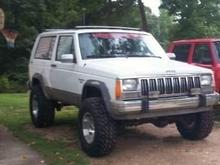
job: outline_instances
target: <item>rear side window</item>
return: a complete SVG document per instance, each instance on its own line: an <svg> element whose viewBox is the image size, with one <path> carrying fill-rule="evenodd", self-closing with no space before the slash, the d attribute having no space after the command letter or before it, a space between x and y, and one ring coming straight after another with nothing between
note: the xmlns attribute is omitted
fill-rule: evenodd
<svg viewBox="0 0 220 165"><path fill-rule="evenodd" d="M40 59L50 60L52 56L52 52L53 50L56 37L43 37L41 38L40 38L37 48L35 55L35 58Z"/></svg>
<svg viewBox="0 0 220 165"><path fill-rule="evenodd" d="M188 56L190 49L190 44L182 44L180 45L176 45L173 51L173 54L174 52L176 56L176 60L178 61L187 62L188 60Z"/></svg>

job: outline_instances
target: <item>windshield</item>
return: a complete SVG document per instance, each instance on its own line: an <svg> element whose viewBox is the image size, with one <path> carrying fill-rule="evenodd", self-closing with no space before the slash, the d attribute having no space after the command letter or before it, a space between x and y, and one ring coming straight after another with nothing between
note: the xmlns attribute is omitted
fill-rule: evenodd
<svg viewBox="0 0 220 165"><path fill-rule="evenodd" d="M153 57L157 58L166 57L164 50L163 50L159 44L153 37L154 36L149 35L134 33L130 33L108 32L99 32L97 33L85 33L79 34L79 41L82 58L82 59L101 58L105 58L126 57Z"/></svg>
<svg viewBox="0 0 220 165"><path fill-rule="evenodd" d="M216 41L215 44L215 49L216 47L215 51L216 49L216 53L219 63L220 61L220 41Z"/></svg>

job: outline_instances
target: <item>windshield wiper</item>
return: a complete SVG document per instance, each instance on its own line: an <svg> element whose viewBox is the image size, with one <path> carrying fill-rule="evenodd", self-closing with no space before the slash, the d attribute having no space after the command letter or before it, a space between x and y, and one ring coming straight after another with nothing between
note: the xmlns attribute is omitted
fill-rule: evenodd
<svg viewBox="0 0 220 165"><path fill-rule="evenodd" d="M135 55L131 54L133 55L127 55L127 57L149 57L158 58L162 58L160 56L148 55Z"/></svg>
<svg viewBox="0 0 220 165"><path fill-rule="evenodd" d="M153 55L154 56L149 56L147 57L159 58L161 59L163 57L159 56L155 56Z"/></svg>
<svg viewBox="0 0 220 165"><path fill-rule="evenodd" d="M92 55L85 57L88 59L103 58L112 58L121 57L121 56L107 55Z"/></svg>
<svg viewBox="0 0 220 165"><path fill-rule="evenodd" d="M148 55L142 55L128 54L130 55L126 54L121 54L119 55L92 55L85 57L88 59L104 58L112 58L127 57L125 58L134 57L143 57L141 58L146 57L161 58L160 56Z"/></svg>

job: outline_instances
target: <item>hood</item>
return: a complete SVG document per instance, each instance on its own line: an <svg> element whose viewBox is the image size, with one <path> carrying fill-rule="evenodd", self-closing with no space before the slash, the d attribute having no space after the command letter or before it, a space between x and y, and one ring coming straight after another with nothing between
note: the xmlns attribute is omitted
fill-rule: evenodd
<svg viewBox="0 0 220 165"><path fill-rule="evenodd" d="M132 78L145 77L167 75L171 75L173 76L178 75L195 74L212 73L212 71L208 69L203 68L172 60L166 59L155 58L147 57L143 57L135 58L131 57L129 58L114 58L96 59L86 60L83 62L84 70L86 73L93 74L100 76L115 78Z"/></svg>

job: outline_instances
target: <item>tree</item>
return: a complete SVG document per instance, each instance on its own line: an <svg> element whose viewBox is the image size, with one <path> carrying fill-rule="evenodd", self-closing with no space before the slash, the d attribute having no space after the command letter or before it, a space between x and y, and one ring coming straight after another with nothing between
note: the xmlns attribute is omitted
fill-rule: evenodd
<svg viewBox="0 0 220 165"><path fill-rule="evenodd" d="M145 10L142 0L138 0L138 4L140 12L142 23L142 29L147 32L149 32L148 25L147 26L147 21L146 17Z"/></svg>
<svg viewBox="0 0 220 165"><path fill-rule="evenodd" d="M135 27L142 27L142 20L140 14L139 5L141 1L135 0L98 0L94 1L88 0L37 0L3 0L0 2L0 6L5 12L6 17L5 24L5 28L18 31L19 35L16 41L16 49L6 49L4 37L0 35L0 53L1 51L0 62L1 67L0 76L3 76L4 84L9 79L9 86L13 88L19 89L20 87L24 88L27 77L27 66L31 48L38 33L44 31L45 29L62 28L74 28L75 25L81 25L85 23L87 25L109 25ZM142 12L147 17L144 19L146 24L146 18L148 19L147 25L148 31L154 34L157 38L161 39L162 43L166 43L166 35L162 34L165 24L163 22L163 30L160 23L161 19L153 15L150 9L144 6L144 11L142 8Z"/></svg>
<svg viewBox="0 0 220 165"><path fill-rule="evenodd" d="M175 39L188 38L209 37L213 37L220 36L220 25L219 21L215 21L220 19L220 15L219 11L220 7L220 1L216 0L208 0L210 1L202 0L190 0L192 1L184 0L162 0L162 3L161 8L166 9L168 10L170 15L173 15L175 19L174 18L175 29L174 29L172 38Z"/></svg>
<svg viewBox="0 0 220 165"><path fill-rule="evenodd" d="M57 0L38 0L40 1L32 0L27 1L23 0L2 0L3 8L6 14L6 19L5 28L11 29L15 30L19 32L19 36L17 40L17 47L21 47L25 48L30 49L33 43L33 40L38 33L48 28L62 28L73 27L80 19L80 15L78 14L79 10L78 0L65 0L61 1Z"/></svg>
<svg viewBox="0 0 220 165"><path fill-rule="evenodd" d="M170 16L167 10L161 9L160 11L160 15L158 19L158 23L160 25L158 25L159 27L157 31L159 31L156 34L157 39L160 41L161 45L165 48L167 48L168 45L172 35L174 27L175 27L175 24L173 24L174 18L175 17Z"/></svg>
<svg viewBox="0 0 220 165"><path fill-rule="evenodd" d="M40 1L31 0L27 1L23 0L2 0L0 3L5 12L6 17L5 24L5 29L15 30L19 32L19 35L16 41L16 49L7 49L4 38L1 34L0 39L0 53L1 51L0 61L1 67L0 76L4 83L8 81L4 81L9 79L8 84L8 90L13 90L20 91L25 89L25 85L27 80L27 66L31 48L33 44L35 38L38 33L43 31L48 28L65 28L72 27L80 21L80 11L78 3L78 0L65 0L61 1L55 0L38 0Z"/></svg>
<svg viewBox="0 0 220 165"><path fill-rule="evenodd" d="M133 11L131 11L137 7L135 0L121 0L113 1L109 0L107 1L102 1L99 5L95 7L91 7L91 3L90 6L89 4L90 8L89 10L86 4L82 4L84 8L85 10L86 8L86 25L104 25L127 26L130 24L133 24L131 19L130 21L129 19L130 17L133 13ZM82 2L89 1L87 0L83 0ZM95 2L94 2L92 6L95 5Z"/></svg>

